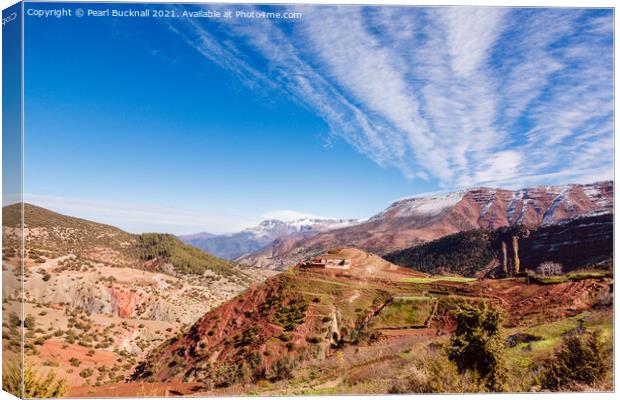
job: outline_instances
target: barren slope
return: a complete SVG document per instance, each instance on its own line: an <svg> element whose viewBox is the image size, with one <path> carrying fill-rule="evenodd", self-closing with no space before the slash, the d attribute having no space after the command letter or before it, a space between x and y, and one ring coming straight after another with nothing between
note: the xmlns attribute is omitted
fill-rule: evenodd
<svg viewBox="0 0 620 400"><path fill-rule="evenodd" d="M25 203L24 208L25 221L24 232L25 262L23 294L26 322L25 360L43 371L52 370L69 380L70 385L91 385L122 380L143 352L159 344L163 339L173 336L186 324L191 324L209 310L240 292L253 282L265 278L260 272L225 261L184 244L170 235L154 234L133 235L113 227L63 215ZM3 343L5 358L19 351L19 314L18 243L20 206L4 207L3 248L3 303L5 307Z"/></svg>

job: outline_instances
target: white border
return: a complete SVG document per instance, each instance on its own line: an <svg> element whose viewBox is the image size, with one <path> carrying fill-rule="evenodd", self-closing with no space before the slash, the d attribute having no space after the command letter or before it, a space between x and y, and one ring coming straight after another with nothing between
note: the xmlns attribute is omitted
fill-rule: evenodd
<svg viewBox="0 0 620 400"><path fill-rule="evenodd" d="M489 6L512 7L553 7L616 8L616 1L606 0L573 1L569 0L516 1L512 0L475 0L469 1L459 0L437 1L401 0L314 0L310 1L288 0L270 0L266 1L246 0L241 1L229 0L207 1L152 0L143 3L209 3L282 4L348 4L361 5L365 4L388 5L449 6ZM560 393L484 394L436 395L390 395L382 396L383 398L406 399L412 399L438 397L445 400L498 398L505 399L538 399L541 394L546 399L601 399L620 398L620 394L616 393ZM618 363L614 361L614 387L618 388L618 378L619 372ZM14 0L0 0L0 4L3 9L18 2ZM309 398L331 400L345 397L343 396L313 396ZM347 399L367 400L378 396L346 396ZM620 240L616 234L616 224L614 224L614 248L617 249ZM16 398L4 392L0 391L0 400ZM72 0L65 0L64 3L88 3L88 1ZM288 399L296 399L309 396L288 396L277 398ZM140 3L139 1L123 0L117 0L118 3ZM620 150L614 146L614 160L618 158ZM614 308L614 322L618 319L618 307ZM614 330L615 344L618 343L618 330ZM614 163L614 175L616 175L620 167ZM614 60L617 59L617 48L614 46ZM617 131L618 121L614 119L615 132ZM0 53L0 76L2 71L1 52ZM250 397L258 399L272 399L269 397ZM618 65L614 63L615 75L618 71ZM614 200L615 212L617 212L617 204ZM2 120L2 116L0 111L0 127ZM614 32L616 32L615 21L614 19ZM2 36L0 29L0 44ZM615 109L617 106L617 100L615 100ZM0 169L1 167L1 152L0 154ZM0 188L2 178L0 173ZM614 44L616 36L614 33ZM0 81L0 92L2 87ZM0 147L2 142L0 137Z"/></svg>

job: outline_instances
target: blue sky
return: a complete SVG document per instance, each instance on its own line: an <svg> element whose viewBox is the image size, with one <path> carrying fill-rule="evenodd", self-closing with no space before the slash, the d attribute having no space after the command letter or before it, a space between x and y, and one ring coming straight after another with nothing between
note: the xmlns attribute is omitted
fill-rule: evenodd
<svg viewBox="0 0 620 400"><path fill-rule="evenodd" d="M603 180L613 177L613 16L610 10L549 9L290 6L290 10L302 12L301 20L239 19L177 19L165 21L131 18L26 18L25 119L27 200L64 212L109 223L134 232L159 230L176 233L237 231L268 217L292 218L303 214L342 218L367 217L382 210L397 198L476 185L508 187ZM248 6L205 6L210 9L252 9ZM114 5L118 8L140 9L139 5ZM31 2L26 8L53 7ZM284 11L285 7L261 7L265 10Z"/></svg>

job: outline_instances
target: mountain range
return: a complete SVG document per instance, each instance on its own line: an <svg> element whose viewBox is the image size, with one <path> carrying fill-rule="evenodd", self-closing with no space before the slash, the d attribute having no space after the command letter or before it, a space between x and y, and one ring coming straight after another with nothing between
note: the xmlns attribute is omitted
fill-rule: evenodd
<svg viewBox="0 0 620 400"><path fill-rule="evenodd" d="M359 222L354 219L338 219L305 218L287 221L275 219L264 220L259 225L236 233L217 235L204 232L178 236L182 241L219 257L230 260L241 258L259 250L279 239L294 236L300 239L310 237L321 232L349 226Z"/></svg>
<svg viewBox="0 0 620 400"><path fill-rule="evenodd" d="M474 229L494 229L505 226L521 225L531 228L594 212L613 212L613 181L604 181L590 184L572 184L553 186L538 186L516 190L489 188L474 188L437 195L408 198L396 201L383 211L364 221L345 227L323 231L309 237L289 236L282 237L260 250L239 259L243 263L261 268L284 269L307 258L335 247L354 247L382 255L401 250L454 233Z"/></svg>

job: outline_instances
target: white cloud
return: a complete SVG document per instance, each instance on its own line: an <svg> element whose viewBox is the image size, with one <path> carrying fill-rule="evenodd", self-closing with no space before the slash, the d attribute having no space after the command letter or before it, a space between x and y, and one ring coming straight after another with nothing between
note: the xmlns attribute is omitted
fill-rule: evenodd
<svg viewBox="0 0 620 400"><path fill-rule="evenodd" d="M219 37L192 21L181 34L186 40L206 57L234 74L249 85L285 91L299 103L313 110L327 122L333 136L342 138L381 166L399 168L407 179L434 179L443 189L488 182L537 184L536 179L581 181L585 176L607 176L612 162L611 136L613 87L611 34L613 30L612 16L591 15L580 9L519 9L480 7L386 8L291 6L303 12L304 19L284 25L277 21L225 21L218 26ZM584 153L573 158L570 153Z"/></svg>
<svg viewBox="0 0 620 400"><path fill-rule="evenodd" d="M290 210L273 210L263 215L262 219L274 219L281 220L287 222L294 221L307 218L312 219L325 219L322 217L302 212L298 211Z"/></svg>
<svg viewBox="0 0 620 400"><path fill-rule="evenodd" d="M476 184L486 184L490 182L504 182L519 178L518 172L523 161L523 156L519 151L505 150L494 154L483 162L474 173L472 177L468 177L462 180L459 185L464 187Z"/></svg>
<svg viewBox="0 0 620 400"><path fill-rule="evenodd" d="M443 20L444 28L447 33L448 50L451 57L453 71L457 76L468 77L477 72L483 67L487 60L490 49L493 45L502 29L503 17L508 9L502 8L456 7L438 9L438 17Z"/></svg>
<svg viewBox="0 0 620 400"><path fill-rule="evenodd" d="M260 218L242 216L205 210L187 210L143 204L99 201L86 199L61 197L26 193L23 198L25 202L43 207L59 213L111 225L133 233L154 232L166 232L178 234L184 234L205 231L212 233L222 233L235 232L257 224Z"/></svg>
<svg viewBox="0 0 620 400"><path fill-rule="evenodd" d="M189 210L145 204L103 201L26 193L24 197L24 202L36 205L63 214L117 227L132 233L155 232L161 232L177 234L189 234L199 232L206 232L214 234L225 234L237 232L256 226L263 220L276 219L289 222L307 218L326 219L323 217L299 211L282 209L270 211L260 216L243 216L206 210Z"/></svg>

